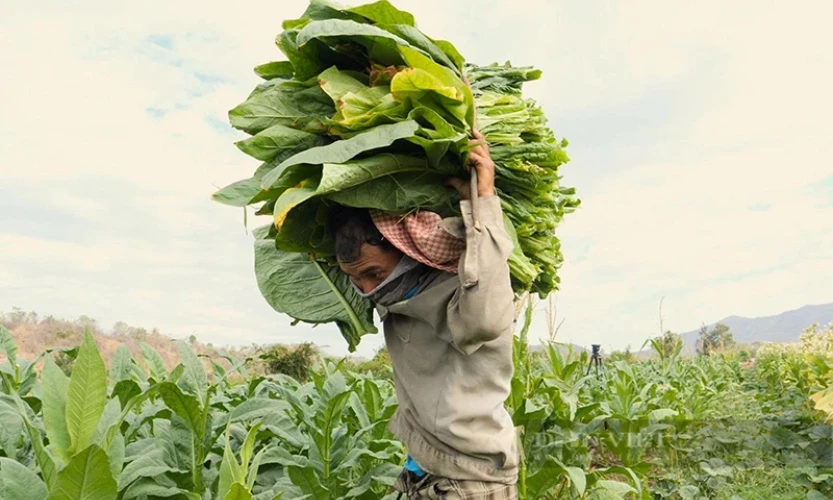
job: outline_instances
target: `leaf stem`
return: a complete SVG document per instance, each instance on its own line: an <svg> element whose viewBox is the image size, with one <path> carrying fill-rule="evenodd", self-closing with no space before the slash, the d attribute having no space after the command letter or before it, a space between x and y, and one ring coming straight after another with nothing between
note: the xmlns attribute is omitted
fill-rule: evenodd
<svg viewBox="0 0 833 500"><path fill-rule="evenodd" d="M359 318L349 303L327 274L319 262L310 257L312 264L313 264L347 313L356 332L361 331L363 327Z"/></svg>

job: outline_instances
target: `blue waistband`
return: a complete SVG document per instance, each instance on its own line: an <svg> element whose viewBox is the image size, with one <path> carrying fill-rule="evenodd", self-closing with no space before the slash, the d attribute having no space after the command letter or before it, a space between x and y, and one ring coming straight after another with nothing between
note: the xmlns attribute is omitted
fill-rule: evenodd
<svg viewBox="0 0 833 500"><path fill-rule="evenodd" d="M419 477L426 475L426 473L409 454L404 465L405 469L413 473Z"/></svg>

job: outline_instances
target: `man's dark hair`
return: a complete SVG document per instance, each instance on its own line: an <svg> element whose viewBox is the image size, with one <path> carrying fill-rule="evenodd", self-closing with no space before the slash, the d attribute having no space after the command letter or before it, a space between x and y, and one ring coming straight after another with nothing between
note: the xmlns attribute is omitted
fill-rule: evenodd
<svg viewBox="0 0 833 500"><path fill-rule="evenodd" d="M330 220L330 228L335 240L335 256L338 261L347 263L356 261L361 254L361 248L364 243L381 247L386 250L394 249L393 245L385 239L373 222L368 210L349 207L338 207L333 210Z"/></svg>

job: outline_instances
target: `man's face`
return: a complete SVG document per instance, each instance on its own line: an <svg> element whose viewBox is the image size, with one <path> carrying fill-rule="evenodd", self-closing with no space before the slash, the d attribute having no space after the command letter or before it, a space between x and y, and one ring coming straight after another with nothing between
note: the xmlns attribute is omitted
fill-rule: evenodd
<svg viewBox="0 0 833 500"><path fill-rule="evenodd" d="M361 253L355 261L347 263L343 262L338 263L341 269L363 293L367 294L376 288L391 274L401 260L402 254L397 250L383 248L379 246L364 243L361 248Z"/></svg>

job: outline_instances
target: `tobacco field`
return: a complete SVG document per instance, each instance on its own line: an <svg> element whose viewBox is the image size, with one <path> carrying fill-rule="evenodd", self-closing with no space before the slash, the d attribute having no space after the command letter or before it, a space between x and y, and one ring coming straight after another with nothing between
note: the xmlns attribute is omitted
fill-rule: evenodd
<svg viewBox="0 0 833 500"><path fill-rule="evenodd" d="M405 449L384 427L397 408L390 374L358 373L333 360L317 364L306 383L284 375L249 375L246 362L229 357L222 363L196 356L187 343L180 343L180 363L168 371L157 352L147 346L137 358L121 347L107 367L89 334L78 348L60 351L75 359L69 377L53 360L56 350L27 361L18 357L15 342L7 330L1 329L0 348L6 359L0 366L0 499L348 499L396 498L389 490L405 459ZM526 339L527 321L515 339L515 374L508 403L523 447L523 466L518 486L521 499L575 499L828 498L833 491L833 431L824 418L833 413L833 391L826 390L833 378L833 328L808 330L800 344L763 347L750 360L731 352L695 357L681 357L681 346L653 342L654 358L640 361L611 355L600 372L587 374L588 355L553 343L531 350Z"/></svg>

